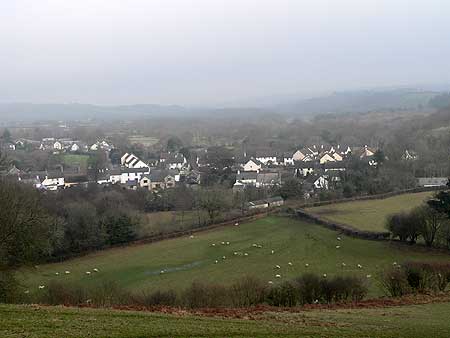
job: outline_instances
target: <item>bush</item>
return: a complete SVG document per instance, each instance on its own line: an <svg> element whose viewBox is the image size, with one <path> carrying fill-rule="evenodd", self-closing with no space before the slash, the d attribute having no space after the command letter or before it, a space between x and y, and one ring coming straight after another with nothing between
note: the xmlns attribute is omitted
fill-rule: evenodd
<svg viewBox="0 0 450 338"><path fill-rule="evenodd" d="M407 275L404 270L400 268L394 267L395 268L390 268L382 272L380 278L381 284L384 289L386 293L393 297L399 297L411 293L411 288L408 281Z"/></svg>
<svg viewBox="0 0 450 338"><path fill-rule="evenodd" d="M182 293L182 303L186 306L190 308L197 308L216 307L227 306L230 301L228 295L228 291L226 287L219 285L208 285L198 281L194 281L191 286Z"/></svg>
<svg viewBox="0 0 450 338"><path fill-rule="evenodd" d="M231 285L230 290L230 297L232 305L236 307L246 307L262 303L264 301L266 292L266 286L259 279L252 277L247 276L237 281Z"/></svg>
<svg viewBox="0 0 450 338"><path fill-rule="evenodd" d="M296 305L298 301L298 290L295 284L291 282L285 282L277 286L272 287L267 293L266 300L269 305L275 306L292 307Z"/></svg>
<svg viewBox="0 0 450 338"><path fill-rule="evenodd" d="M14 277L12 272L6 271L0 271L0 303L9 303L14 302L18 300L19 294L19 289L18 284Z"/></svg>
<svg viewBox="0 0 450 338"><path fill-rule="evenodd" d="M308 273L301 276L294 281L297 283L298 291L298 295L300 304L313 304L316 300L319 301L321 300L321 288L320 284L321 280L319 276L311 273Z"/></svg>
<svg viewBox="0 0 450 338"><path fill-rule="evenodd" d="M431 292L444 291L450 281L450 264L434 263L413 262L409 262L402 265L407 277L408 282L411 288L415 291L421 293Z"/></svg>
<svg viewBox="0 0 450 338"><path fill-rule="evenodd" d="M139 304L147 307L164 305L169 306L173 306L177 304L177 295L174 290L170 290L164 291L158 290L149 294L145 292L139 297L134 298L134 301Z"/></svg>

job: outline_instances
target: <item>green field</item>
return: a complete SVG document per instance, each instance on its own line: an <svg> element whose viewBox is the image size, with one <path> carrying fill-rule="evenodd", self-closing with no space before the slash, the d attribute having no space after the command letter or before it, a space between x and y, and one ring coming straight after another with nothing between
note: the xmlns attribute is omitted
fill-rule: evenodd
<svg viewBox="0 0 450 338"><path fill-rule="evenodd" d="M84 170L87 168L88 161L89 159L89 155L71 154L64 154L61 156L61 160L64 165L71 167L75 167L80 166L81 169Z"/></svg>
<svg viewBox="0 0 450 338"><path fill-rule="evenodd" d="M128 138L130 143L133 144L141 144L147 147L150 146L151 146L159 142L159 139L154 137L150 137L141 135L133 135Z"/></svg>
<svg viewBox="0 0 450 338"><path fill-rule="evenodd" d="M252 320L194 316L190 314L170 315L156 313L95 309L83 309L56 307L18 306L0 305L0 334L1 338L24 337L34 338L65 337L224 337L372 337L398 338L403 337L415 338L436 337L450 337L450 303L431 304L383 308L302 311L297 313L279 312L267 312L254 315Z"/></svg>
<svg viewBox="0 0 450 338"><path fill-rule="evenodd" d="M335 222L349 225L360 230L371 231L386 231L385 224L387 216L402 211L408 211L415 207L420 205L434 194L431 192L416 193L404 194L384 199L360 201L356 201L333 204L310 208L305 209L325 219Z"/></svg>
<svg viewBox="0 0 450 338"><path fill-rule="evenodd" d="M428 253L415 247L359 239L341 236L342 240L338 241L336 232L308 223L285 217L267 217L260 220L238 226L230 226L196 234L194 238L185 237L163 241L151 244L137 245L101 251L68 261L25 269L18 272L18 277L32 293L39 292L38 285L46 285L52 280L64 280L77 282L90 286L105 280L111 280L132 291L172 288L179 290L188 286L196 279L208 282L229 283L245 275L252 275L267 281L279 282L295 277L307 271L330 275L337 274L355 274L365 278L370 274L370 296L378 296L382 293L374 279L378 271L383 267L407 260L431 260L448 261L450 256L442 253ZM86 271L92 271L95 267L100 271L87 276ZM255 248L253 244L262 245L262 248ZM357 264L362 264L363 269L358 269ZM70 271L69 275L63 274L66 270ZM281 278L275 278L275 274L280 274ZM274 268L278 264L282 269ZM341 266L344 261L346 268Z"/></svg>

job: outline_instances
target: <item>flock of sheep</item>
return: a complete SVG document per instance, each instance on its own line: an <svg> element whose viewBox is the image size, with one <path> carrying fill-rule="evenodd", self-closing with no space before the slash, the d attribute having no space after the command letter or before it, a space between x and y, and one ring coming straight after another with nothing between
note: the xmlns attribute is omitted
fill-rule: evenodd
<svg viewBox="0 0 450 338"><path fill-rule="evenodd" d="M86 271L85 274L89 276L93 273L91 272L98 273L99 271L99 269L97 268L93 268L92 271ZM45 289L46 286L44 285L40 285L39 284L38 289L41 290ZM69 275L72 273L68 270L67 270L63 272L65 275ZM25 290L24 292L25 294L29 294L30 291L29 290ZM60 274L59 272L55 272L55 276L59 276Z"/></svg>

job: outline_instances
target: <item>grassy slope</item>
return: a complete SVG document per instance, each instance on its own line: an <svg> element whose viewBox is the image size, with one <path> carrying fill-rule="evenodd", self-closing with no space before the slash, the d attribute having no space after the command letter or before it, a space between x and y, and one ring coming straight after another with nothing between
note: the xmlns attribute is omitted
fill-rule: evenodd
<svg viewBox="0 0 450 338"><path fill-rule="evenodd" d="M307 209L307 210L319 215L326 219L340 223L347 224L362 230L375 231L385 231L384 227L387 216L400 211L407 211L421 204L434 193L431 192L405 194L392 197L386 199L348 202L321 206Z"/></svg>
<svg viewBox="0 0 450 338"><path fill-rule="evenodd" d="M20 337L130 337L160 337L164 336L175 337L390 337L394 338L407 337L450 337L450 327L448 320L450 313L450 303L433 304L371 309L318 310L295 313L265 313L259 316L259 320L226 319L201 317L189 315L180 316L128 311L82 309L54 307L43 308L28 306L20 306L0 305L0 336L5 338Z"/></svg>
<svg viewBox="0 0 450 338"><path fill-rule="evenodd" d="M19 277L32 292L38 292L38 285L46 285L52 279L68 280L92 285L102 280L113 280L131 290L166 288L184 288L196 279L220 283L228 283L239 277L248 274L276 282L295 277L306 271L330 274L356 274L364 277L368 274L375 275L381 267L390 265L395 261L432 259L441 261L450 259L449 255L423 252L408 246L398 246L383 242L368 241L342 236L342 241L336 241L337 233L319 226L289 218L277 217L268 217L238 227L232 226L198 234L192 239L185 237L150 244L111 249L61 263L44 265L19 272ZM371 296L379 295L381 291L372 280ZM90 276L84 273L97 267L101 271ZM262 244L263 248L253 248L252 243ZM220 245L222 241L229 241L231 245ZM71 275L64 275L64 270L71 270ZM282 274L282 279L275 279L275 274ZM273 268L277 264L281 265L280 271ZM359 270L356 264L362 264L364 268ZM170 270L163 274L158 273L163 269ZM340 267L342 262L348 265L344 268ZM244 252L249 253L247 257L240 254ZM239 252L238 256L233 255L234 251ZM292 262L293 266L288 266L287 262ZM215 248L210 245L217 242ZM340 245L341 249L336 249L336 245ZM60 276L55 276L55 272L59 272ZM271 254L272 248L276 252ZM220 258L226 256L225 261ZM213 263L217 259L219 264ZM310 264L307 269L305 263Z"/></svg>

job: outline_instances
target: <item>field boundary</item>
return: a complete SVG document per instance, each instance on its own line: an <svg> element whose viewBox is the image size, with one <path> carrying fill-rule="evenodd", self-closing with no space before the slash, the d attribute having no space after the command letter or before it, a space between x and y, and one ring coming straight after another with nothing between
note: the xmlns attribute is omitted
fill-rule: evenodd
<svg viewBox="0 0 450 338"><path fill-rule="evenodd" d="M416 188L397 191L388 193L366 196L359 196L351 198L342 199L327 201L308 203L303 204L300 208L295 209L295 213L296 217L321 225L332 230L339 231L348 236L371 240L390 240L390 232L381 232L361 230L355 227L350 225L332 221L325 219L318 215L312 212L306 211L306 208L316 207L334 204L370 200L380 200L400 195L414 193L418 193L430 191L437 191L442 189L442 187L426 187L422 188Z"/></svg>

